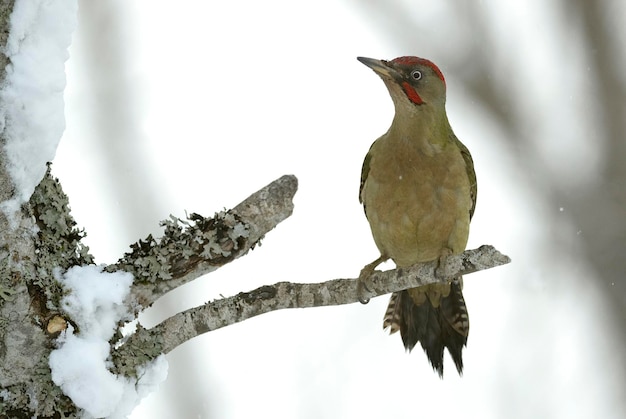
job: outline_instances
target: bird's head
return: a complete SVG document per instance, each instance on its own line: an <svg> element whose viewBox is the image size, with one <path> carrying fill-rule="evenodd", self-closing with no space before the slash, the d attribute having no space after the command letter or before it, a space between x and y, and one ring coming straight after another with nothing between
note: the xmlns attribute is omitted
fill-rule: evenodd
<svg viewBox="0 0 626 419"><path fill-rule="evenodd" d="M397 57L391 61L360 57L356 57L359 61L369 67L381 77L386 85L397 109L403 109L413 110L424 107L445 107L446 86L443 74L434 63L426 59L411 56Z"/></svg>

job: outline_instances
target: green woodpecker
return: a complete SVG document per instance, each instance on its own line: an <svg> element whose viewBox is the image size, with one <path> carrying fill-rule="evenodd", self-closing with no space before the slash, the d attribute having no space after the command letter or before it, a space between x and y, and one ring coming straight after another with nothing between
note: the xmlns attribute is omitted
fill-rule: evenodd
<svg viewBox="0 0 626 419"><path fill-rule="evenodd" d="M390 129L373 143L363 162L360 189L360 199L371 228L372 234L381 256L363 269L360 278L365 280L377 265L389 259L393 260L397 267L405 267L421 262L436 261L443 262L448 255L462 253L465 249L468 238L470 221L476 204L477 186L472 158L468 150L456 137L448 121L445 108L446 86L443 74L435 64L428 60L416 57L400 57L390 61L359 57L359 61L377 73L385 83L395 106L395 115ZM399 330L406 350L411 351L419 341L434 369L443 377L443 353L446 346L454 361L458 372L462 373L462 347L466 345L469 329L469 320L462 292L462 278L458 277L449 283L429 285L392 294L382 325L393 333Z"/></svg>

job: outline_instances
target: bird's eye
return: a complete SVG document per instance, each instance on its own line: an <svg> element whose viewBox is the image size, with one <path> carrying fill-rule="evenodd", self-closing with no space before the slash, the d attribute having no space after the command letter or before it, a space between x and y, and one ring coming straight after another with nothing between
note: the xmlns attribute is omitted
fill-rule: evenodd
<svg viewBox="0 0 626 419"><path fill-rule="evenodd" d="M411 77L415 80L420 80L422 77L422 73L419 71L417 70L415 70L411 72Z"/></svg>

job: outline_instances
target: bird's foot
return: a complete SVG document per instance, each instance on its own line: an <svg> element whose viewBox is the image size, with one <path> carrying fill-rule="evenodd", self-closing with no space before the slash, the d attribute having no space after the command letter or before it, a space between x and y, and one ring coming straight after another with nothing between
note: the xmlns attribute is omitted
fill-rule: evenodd
<svg viewBox="0 0 626 419"><path fill-rule="evenodd" d="M381 255L378 259L367 265L361 270L358 280L357 285L357 294L359 301L363 304L367 304L370 299L363 296L366 293L372 293L370 277L373 273L376 267L380 264L388 259L388 258Z"/></svg>
<svg viewBox="0 0 626 419"><path fill-rule="evenodd" d="M452 276L449 268L447 263L447 258L452 254L451 250L446 248L442 253L439 258L437 263L437 267L435 269L435 276L439 279L451 279Z"/></svg>
<svg viewBox="0 0 626 419"><path fill-rule="evenodd" d="M371 290L367 283L371 274L373 273L374 269L368 269L369 265L362 269L358 279L357 286L357 294L360 304L367 304L370 299L363 296L367 291L368 294Z"/></svg>

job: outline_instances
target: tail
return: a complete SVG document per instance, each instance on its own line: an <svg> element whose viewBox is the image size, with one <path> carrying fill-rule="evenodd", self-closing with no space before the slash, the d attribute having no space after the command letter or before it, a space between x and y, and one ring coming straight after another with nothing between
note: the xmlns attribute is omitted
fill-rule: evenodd
<svg viewBox="0 0 626 419"><path fill-rule="evenodd" d="M462 374L463 367L462 356L462 347L466 346L469 329L469 319L464 299L462 293L462 277L454 279L450 285L450 293L445 297L441 297L439 305L435 307L429 298L421 298L418 306L407 290L392 294L384 319L383 328L390 327L390 333L400 332L405 348L410 352L419 340L434 370L438 372L439 376L443 378L443 352L445 346L453 359L459 374Z"/></svg>

